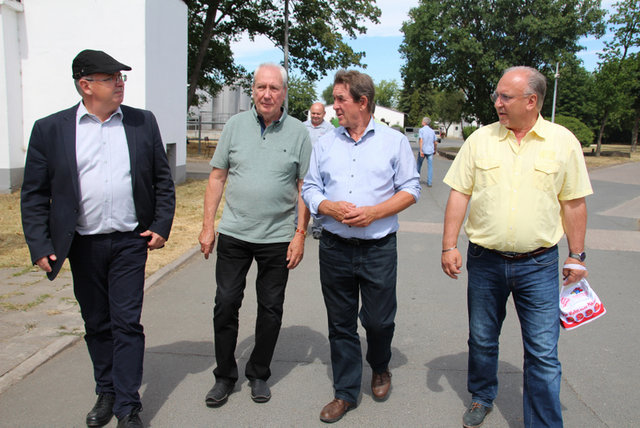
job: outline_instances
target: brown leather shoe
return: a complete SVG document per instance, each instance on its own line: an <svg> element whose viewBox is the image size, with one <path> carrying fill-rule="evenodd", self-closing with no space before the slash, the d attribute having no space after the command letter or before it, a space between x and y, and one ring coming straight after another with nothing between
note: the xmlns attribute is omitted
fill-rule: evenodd
<svg viewBox="0 0 640 428"><path fill-rule="evenodd" d="M379 373L373 372L372 375L371 386L374 399L380 401L384 401L388 396L391 386L391 374L387 369L384 373Z"/></svg>
<svg viewBox="0 0 640 428"><path fill-rule="evenodd" d="M322 410L320 416L320 420L327 423L331 423L335 422L339 420L343 417L345 413L352 409L356 407L356 404L348 402L344 400L335 398L335 399L326 405Z"/></svg>

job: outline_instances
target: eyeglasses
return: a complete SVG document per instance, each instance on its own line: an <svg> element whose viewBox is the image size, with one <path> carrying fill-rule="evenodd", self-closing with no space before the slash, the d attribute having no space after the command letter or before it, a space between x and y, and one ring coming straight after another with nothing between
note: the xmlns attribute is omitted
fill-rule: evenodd
<svg viewBox="0 0 640 428"><path fill-rule="evenodd" d="M499 99L505 104L506 104L517 98L524 98L528 97L533 94L526 94L519 96L511 96L501 93L494 91L490 96L491 101L494 103Z"/></svg>
<svg viewBox="0 0 640 428"><path fill-rule="evenodd" d="M105 82L111 82L115 83L122 82L126 82L127 80L127 76L122 74L115 74L103 79L99 79L84 77L84 79L88 81Z"/></svg>

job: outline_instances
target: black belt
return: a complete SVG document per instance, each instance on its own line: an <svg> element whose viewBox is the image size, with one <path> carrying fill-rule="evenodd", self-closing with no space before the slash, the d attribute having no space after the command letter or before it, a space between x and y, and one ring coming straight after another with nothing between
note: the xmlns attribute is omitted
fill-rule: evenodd
<svg viewBox="0 0 640 428"><path fill-rule="evenodd" d="M511 252L505 252L487 248L471 243L472 244L485 249L498 255L507 260L518 260L528 258L534 256L540 255L550 250L555 249L557 245L550 247L540 247L530 252L525 253Z"/></svg>
<svg viewBox="0 0 640 428"><path fill-rule="evenodd" d="M396 232L393 232L381 238L377 239L371 239L349 238L345 238L327 231L328 230L323 229L322 234L326 236L348 245L355 246L365 246L374 245L378 243L391 237L396 235Z"/></svg>

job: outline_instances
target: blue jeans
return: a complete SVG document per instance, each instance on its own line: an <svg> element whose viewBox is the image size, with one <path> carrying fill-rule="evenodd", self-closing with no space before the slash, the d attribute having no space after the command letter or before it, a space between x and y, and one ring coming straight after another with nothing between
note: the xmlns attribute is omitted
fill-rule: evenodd
<svg viewBox="0 0 640 428"><path fill-rule="evenodd" d="M417 170L420 175L422 164L425 158L427 159L428 173L427 180L427 184L430 185L432 184L433 168L433 163L432 165L433 157L433 153L431 154L426 154L422 158L418 152L417 165Z"/></svg>
<svg viewBox="0 0 640 428"><path fill-rule="evenodd" d="M523 389L524 427L562 427L562 419L560 399L561 365L558 359L557 345L559 336L559 296L558 253L557 246L542 254L518 260L506 260L499 255L480 246L469 243L467 267L469 273L468 290L469 334L468 389L474 401L491 408L498 389L498 360L499 336L505 316L508 297L512 293L521 328L524 350Z"/></svg>
<svg viewBox="0 0 640 428"><path fill-rule="evenodd" d="M349 244L323 231L319 247L320 276L327 314L335 397L353 403L357 403L362 377L362 360L360 340L357 331L358 315L366 332L368 345L366 358L373 371L381 373L387 370L391 357L391 346L395 325L394 321L397 307L396 294L397 264L397 247L395 234L367 243ZM358 314L360 294L362 298L362 304Z"/></svg>

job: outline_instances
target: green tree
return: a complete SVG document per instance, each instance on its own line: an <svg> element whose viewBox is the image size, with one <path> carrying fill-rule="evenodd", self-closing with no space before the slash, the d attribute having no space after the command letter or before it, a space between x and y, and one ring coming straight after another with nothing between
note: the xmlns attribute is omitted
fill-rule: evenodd
<svg viewBox="0 0 640 428"><path fill-rule="evenodd" d="M597 140L596 156L600 155L603 137L607 121L621 111L625 106L636 110L636 118L640 114L637 110L639 107L637 77L637 55L630 55L630 49L640 46L640 5L637 0L623 0L614 4L615 13L612 14L609 20L610 28L614 35L613 40L605 43L605 48L601 56L602 61L599 65L595 80L594 91L596 95L600 123ZM635 125L635 137L637 143L637 125ZM636 146L632 144L632 150Z"/></svg>
<svg viewBox="0 0 640 428"><path fill-rule="evenodd" d="M397 108L400 91L398 84L395 80L389 81L385 80L381 80L379 84L375 85L375 100L376 104L382 106L390 108Z"/></svg>
<svg viewBox="0 0 640 428"><path fill-rule="evenodd" d="M433 96L434 106L433 110L434 112L434 119L443 125L447 134L452 123L461 121L463 110L466 100L463 92L459 90L457 91L439 91Z"/></svg>
<svg viewBox="0 0 640 428"><path fill-rule="evenodd" d="M409 12L409 20L403 24L404 39L400 50L407 63L402 68L403 83L407 87L427 83L450 90L463 90L466 99L465 112L473 115L486 124L496 121L495 112L489 98L490 93L494 90L502 71L512 65L524 65L544 69L555 63L562 53L578 52L581 48L578 44L579 37L590 34L602 34L604 28L602 24L603 11L600 7L600 0L474 0L450 0L432 1L422 0L418 6Z"/></svg>
<svg viewBox="0 0 640 428"><path fill-rule="evenodd" d="M333 85L331 84L324 89L322 93L322 98L324 101L326 106L327 105L332 105L334 100L333 97Z"/></svg>
<svg viewBox="0 0 640 428"><path fill-rule="evenodd" d="M594 89L595 79L594 74L589 72L582 66L582 62L574 54L563 56L560 60L559 76L558 80L556 106L556 116L561 115L577 118L591 129L596 130L598 124L596 100L594 96ZM553 102L554 71L547 74L548 80L548 89L543 108L541 113L545 117L550 118L552 114Z"/></svg>
<svg viewBox="0 0 640 428"><path fill-rule="evenodd" d="M288 114L302 121L307 120L307 113L317 96L313 83L306 79L300 77L292 76L289 78L288 99Z"/></svg>
<svg viewBox="0 0 640 428"><path fill-rule="evenodd" d="M576 118L562 115L557 115L555 118L555 122L565 127L571 131L576 137L580 141L581 145L587 147L591 145L594 139L594 132L585 124Z"/></svg>
<svg viewBox="0 0 640 428"><path fill-rule="evenodd" d="M236 83L247 84L247 71L234 63L230 43L246 33L251 40L258 35L265 35L279 48L283 48L284 32L284 2L289 1L289 48L291 68L299 70L305 78L315 81L330 70L351 65L360 66L364 53L355 51L346 44L345 37L353 38L366 32L365 22L379 23L380 11L373 0L348 1L341 0L185 0L189 9L189 25L188 70L189 76L188 107L197 103L196 89L201 88L214 95L223 84Z"/></svg>
<svg viewBox="0 0 640 428"><path fill-rule="evenodd" d="M423 117L432 115L434 90L427 84L421 84L414 87L404 87L399 98L399 110L407 114L406 126L421 127L421 122Z"/></svg>

